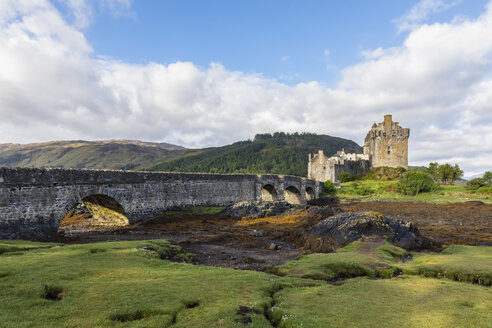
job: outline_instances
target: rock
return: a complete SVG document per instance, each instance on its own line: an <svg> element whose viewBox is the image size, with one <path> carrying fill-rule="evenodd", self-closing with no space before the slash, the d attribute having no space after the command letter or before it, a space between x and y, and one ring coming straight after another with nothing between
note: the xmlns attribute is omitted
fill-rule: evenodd
<svg viewBox="0 0 492 328"><path fill-rule="evenodd" d="M428 248L432 247L432 241L422 236L415 224L383 216L375 212L364 212L360 213L345 213L333 216L323 220L315 225L309 230L305 248L315 251L319 251L328 250L335 245L341 247L349 243L360 239L363 237L378 236L398 246L408 250L412 250Z"/></svg>
<svg viewBox="0 0 492 328"><path fill-rule="evenodd" d="M326 197L323 197L307 201L309 205L321 206L325 206L337 204L339 201L339 199L335 197L330 196Z"/></svg>
<svg viewBox="0 0 492 328"><path fill-rule="evenodd" d="M275 243L271 243L269 247L270 250L274 250L278 249L278 247Z"/></svg>
<svg viewBox="0 0 492 328"><path fill-rule="evenodd" d="M283 213L289 210L301 207L298 205L293 205L286 202L279 201L275 202L264 202L244 201L246 202L241 202L228 207L222 212L223 216L231 217L235 219L239 219L245 217L265 217L278 215Z"/></svg>
<svg viewBox="0 0 492 328"><path fill-rule="evenodd" d="M263 230L255 230L251 232L250 231L249 235L255 237L263 237L264 235L264 234Z"/></svg>

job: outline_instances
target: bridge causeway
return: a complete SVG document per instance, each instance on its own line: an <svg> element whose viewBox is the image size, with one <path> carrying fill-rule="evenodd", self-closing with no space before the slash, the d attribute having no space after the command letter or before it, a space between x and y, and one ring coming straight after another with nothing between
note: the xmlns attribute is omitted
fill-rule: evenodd
<svg viewBox="0 0 492 328"><path fill-rule="evenodd" d="M283 200L296 204L305 204L307 200L318 198L321 186L318 182L306 178L284 175L222 174L141 172L104 170L15 168L0 168L0 238L36 238L51 235L56 232L64 216L81 200L92 195L103 195L111 197L123 207L130 223L135 223L165 210L187 206L226 206L242 201L264 201Z"/></svg>

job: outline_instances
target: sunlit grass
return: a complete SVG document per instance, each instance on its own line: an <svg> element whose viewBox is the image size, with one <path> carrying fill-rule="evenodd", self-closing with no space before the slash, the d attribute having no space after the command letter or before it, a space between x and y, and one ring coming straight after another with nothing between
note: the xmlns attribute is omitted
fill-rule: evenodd
<svg viewBox="0 0 492 328"><path fill-rule="evenodd" d="M287 276L281 277L253 271L244 271L171 262L160 258L159 254L176 247L163 240L94 243L78 245L63 245L18 241L1 241L0 247L15 247L23 251L9 251L0 255L0 327L244 327L238 309L243 306L253 309L247 315L252 319L251 327L272 327L272 320L279 327L485 327L491 322L492 294L489 287L443 279L427 278L420 276L400 276L387 279L373 279L388 268L402 267L406 270L421 266L451 268L491 273L490 247L450 247L441 254L414 254L414 260L406 263L400 261L408 252L387 243L376 241L351 243L336 254L311 254L279 268ZM325 275L324 279L366 275L369 277L345 279L334 287L323 281L307 279L298 277L318 278L314 274L318 271ZM276 304L271 308L273 298Z"/></svg>
<svg viewBox="0 0 492 328"><path fill-rule="evenodd" d="M461 281L467 281L489 286L492 284L492 246L472 246L454 245L446 247L441 253L415 253L412 261L402 264L403 270L407 273L424 275L430 277L435 277L451 279Z"/></svg>
<svg viewBox="0 0 492 328"><path fill-rule="evenodd" d="M453 185L443 186L437 191L421 193L415 196L403 195L395 192L395 186L398 181L359 180L341 184L341 189L337 189L337 198L349 200L356 199L360 201L385 201L408 202L443 204L472 201L481 201L488 204L492 204L492 194L472 192L468 191L464 186Z"/></svg>
<svg viewBox="0 0 492 328"><path fill-rule="evenodd" d="M279 327L418 327L441 328L464 327L489 327L492 320L492 295L489 288L475 285L413 276L400 276L392 279L369 279L364 277L347 280L339 286L326 285L309 288L300 288L286 289L276 294L277 312L282 313L285 319Z"/></svg>

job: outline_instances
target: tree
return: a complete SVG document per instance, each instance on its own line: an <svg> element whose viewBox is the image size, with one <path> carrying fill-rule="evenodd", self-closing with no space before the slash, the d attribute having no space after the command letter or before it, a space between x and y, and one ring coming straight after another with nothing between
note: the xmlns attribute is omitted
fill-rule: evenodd
<svg viewBox="0 0 492 328"><path fill-rule="evenodd" d="M447 163L441 165L436 162L431 162L428 167L425 171L433 178L435 182L439 182L442 184L453 184L453 182L461 178L463 174L463 172L456 163L453 167L451 164Z"/></svg>
<svg viewBox="0 0 492 328"><path fill-rule="evenodd" d="M439 164L436 162L431 162L430 164L429 162L429 166L426 170L427 173L437 182L439 179Z"/></svg>
<svg viewBox="0 0 492 328"><path fill-rule="evenodd" d="M490 186L492 183L492 172L490 171L486 171L483 176L482 178L484 181L484 183Z"/></svg>
<svg viewBox="0 0 492 328"><path fill-rule="evenodd" d="M439 178L442 184L453 184L453 182L457 180L463 175L463 171L461 170L457 164L453 166L451 164L447 163L442 165L439 165L438 169L439 173Z"/></svg>

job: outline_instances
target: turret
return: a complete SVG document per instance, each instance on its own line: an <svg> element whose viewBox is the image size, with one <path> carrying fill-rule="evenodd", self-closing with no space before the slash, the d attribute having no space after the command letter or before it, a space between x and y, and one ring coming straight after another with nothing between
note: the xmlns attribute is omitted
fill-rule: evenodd
<svg viewBox="0 0 492 328"><path fill-rule="evenodd" d="M385 131L387 135L391 134L392 126L392 115L385 115L384 118L384 131Z"/></svg>
<svg viewBox="0 0 492 328"><path fill-rule="evenodd" d="M366 136L364 146L364 154L369 155L372 167L388 166L393 167L401 166L408 169L408 145L409 129L400 127L398 123L392 121L392 115L384 115L384 121L378 124L373 124L371 129Z"/></svg>

